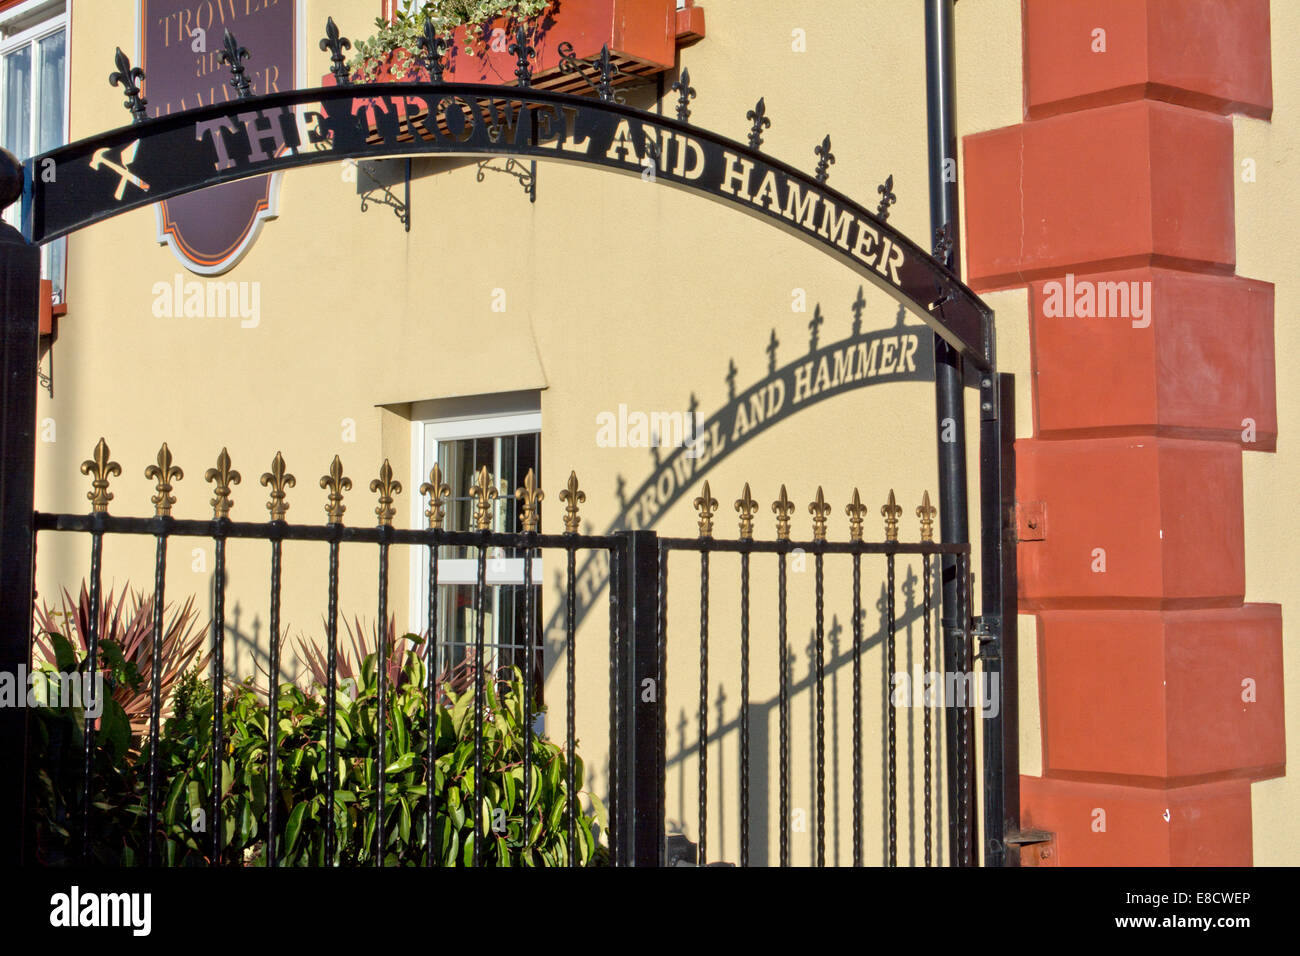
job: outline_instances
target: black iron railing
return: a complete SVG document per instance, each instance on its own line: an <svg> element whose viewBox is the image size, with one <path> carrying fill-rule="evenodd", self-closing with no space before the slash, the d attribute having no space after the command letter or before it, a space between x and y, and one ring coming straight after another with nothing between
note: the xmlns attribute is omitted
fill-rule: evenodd
<svg viewBox="0 0 1300 956"><path fill-rule="evenodd" d="M546 551L563 553L563 675L565 715L563 837L570 866L578 858L577 701L577 552L605 552L609 559L607 850L615 865L655 865L665 862L669 559L673 553L698 555L699 655L674 667L683 688L698 670L696 862L710 862L709 802L710 664L722 655L739 662L739 865L750 865L753 788L770 784L751 773L751 644L778 655L779 864L791 865L792 705L788 562L794 554L813 564L812 721L808 742L815 807L814 866L827 863L826 564L843 556L852 564L852 863L865 863L865 840L862 563L880 559L884 573L881 602L883 792L880 809L885 836L881 859L889 866L899 863L898 704L891 696L897 668L896 562L921 561L922 672L929 677L937 666L931 636L939 557L953 561L957 578L956 645L943 652L957 667L940 669L969 688L975 664L971 643L970 545L933 542L935 510L926 495L919 508L921 541L899 541L900 508L891 492L883 508L885 541L864 541L865 506L855 490L848 506L849 541L827 540L829 506L819 488L811 505L813 539L797 540L790 536L794 505L783 486L775 503L777 540L754 539L757 505L747 485L734 505L740 516L740 538L726 541L712 535L717 503L706 481L694 507L700 512L698 538L670 538L647 531L580 534L579 506L586 498L573 474L560 494L565 533L539 532L541 493L530 472L516 495L522 532L493 531L496 489L483 468L471 490L476 531L443 529L449 490L436 466L420 489L427 497L428 528L403 529L392 526L400 486L386 461L369 489L378 496L375 527L344 525L344 497L352 487L337 456L319 484L327 494L327 524L303 525L287 522L287 489L295 484L278 453L260 482L270 490L265 523L231 520L231 486L241 481L224 449L204 478L214 485L210 520L182 520L171 516L173 482L183 478L165 444L145 474L156 481L153 518L109 515L110 479L122 473L102 440L82 469L92 480L91 514L34 514L35 531L89 534L87 666L92 674L99 665L103 554L106 536L152 536L156 542L148 723L144 863L159 863L159 805L166 787L158 762L162 700L161 659L168 542L174 538L209 539L215 552L211 647L212 707L207 811L210 831L207 859L226 862L222 772L226 626L226 545L231 540L260 540L270 545L267 806L263 837L266 866L278 865L284 828L277 770L283 754L277 720L281 690L283 543L314 542L328 547L325 706L325 773L320 785L327 806L324 860L338 863L337 827L330 796L336 794L340 553L343 547L377 549L377 661L384 662L397 635L390 633L389 594L390 548L403 546L427 551L428 591L424 609L430 646L424 687L425 865L438 865L433 838L441 794L434 785L438 648L447 642L439 623L439 557L441 548L462 548L477 560L472 679L474 829L471 864L484 864L485 719L490 719L487 657L488 555L501 548L523 560L525 634L535 636L540 613L532 568ZM979 864L974 837L977 801L972 700L925 697L923 718L924 810L907 814L911 847L921 830L925 865L932 865L937 811L943 811L950 825L949 864ZM386 849L388 668L379 665L374 765L373 861L382 866ZM739 556L738 634L710 635L714 554ZM95 721L85 718L76 844L83 861L91 859L96 837ZM532 665L523 667L523 852L532 834L532 721L538 688ZM765 554L774 557L776 621L754 639L751 617L752 560ZM944 765L950 796L946 808L936 807L932 794L937 707L950 710ZM907 611L917 611L909 589Z"/></svg>
<svg viewBox="0 0 1300 956"><path fill-rule="evenodd" d="M428 529L393 528L394 497L402 490L386 461L371 489L379 495L377 527L345 527L343 496L352 487L337 457L320 483L328 493L328 524L313 526L287 523L285 489L295 483L278 454L261 482L271 489L269 522L232 521L230 487L241 480L225 451L205 477L215 485L212 520L179 520L170 515L172 482L182 477L165 446L146 475L157 480L154 518L108 515L109 479L122 473L102 440L82 470L93 479L91 514L34 514L36 532L78 532L90 536L88 670L99 667L103 548L106 535L142 535L156 538L150 720L148 732L147 864L158 863L159 802L165 784L159 773L162 644L167 545L172 538L211 539L215 551L211 660L213 699L210 767L220 768L223 749L226 543L234 538L266 541L271 547L269 685L270 715L279 714L281 632L280 615L284 541L317 542L329 547L328 575L325 794L335 794L338 672L339 558L343 545L378 548L377 661L386 662L393 635L389 633L389 551L394 544L424 548L428 557L427 634L432 637L426 687L426 834L433 835L438 796L432 785L437 687L436 651L439 645L438 572L440 548L461 546L477 557L473 683L475 820L483 820L486 608L488 556L495 549L505 549L523 558L524 582L533 582L533 564L546 551L564 551L566 567L565 689L567 786L564 819L569 863L577 858L576 687L575 567L577 551L606 551L610 560L609 631L610 677L609 718L611 823L606 838L612 861L625 864L658 862L658 852L647 858L653 843L640 833L640 847L619 844L623 825L633 834L655 826L662 832L661 816L620 815L636 798L633 773L625 772L621 753L638 760L646 746L628 741L636 722L627 720L629 702L618 691L638 665L653 667L658 660L656 620L629 613L648 586L644 566L630 603L623 603L634 533L579 535L578 504L585 499L574 475L559 497L565 503L565 534L537 532L541 494L530 473L520 490L522 532L506 533L490 530L490 506L497 493L483 468L472 491L479 531L448 531L441 528L448 491L436 466L422 490L429 495ZM379 665L375 776L374 859L384 860L387 668ZM95 833L95 721L86 716L78 830L80 858L89 861ZM266 862L274 867L282 829L277 796L279 737L273 715L268 735ZM207 804L211 861L223 860L222 774L214 768ZM523 841L531 831L532 721L523 720ZM534 586L525 587L526 634L534 635L539 611ZM533 714L536 691L533 666L522 667L525 715ZM337 860L335 813L326 815L326 860ZM482 824L474 827L473 864L482 863ZM650 760L642 772L650 775L663 762ZM431 835L425 862L435 865Z"/></svg>
<svg viewBox="0 0 1300 956"><path fill-rule="evenodd" d="M825 564L829 556L848 556L852 567L852 863L858 867L864 863L863 682L861 661L864 649L861 567L864 556L882 556L885 574L882 626L886 676L896 675L895 564L900 557L922 560L923 674L932 673L931 620L935 584L931 563L936 556L952 556L966 595L957 615L969 619L970 544L943 544L932 542L934 512L927 495L917 513L922 519L922 542L910 543L898 541L899 508L891 492L881 511L886 520L886 541L869 542L862 539L862 521L867 510L855 492L848 508L851 541L837 543L826 539L827 506L820 488L808 511L814 516L813 540L790 539L790 517L795 509L784 488L771 510L777 515L777 541L753 540L754 502L747 485L735 505L742 518L739 540L719 540L712 536L712 511L718 507L706 484L694 506L702 512L698 538L659 538L661 621L667 621L667 563L671 553L698 553L700 585L697 744L698 786L696 864L709 864L708 751L717 738L709 730L710 654L736 654L739 660L741 697L738 720L740 775L738 793L739 865L749 866L751 847L751 750L750 717L751 623L750 618L751 556L771 554L776 557L776 647L779 672L778 711L779 864L791 866L791 699L788 559L793 555L811 558L814 569L815 626L810 682L815 704L811 740L815 789L815 842L811 861L817 866L826 865L827 819ZM957 783L948 813L959 835L948 860L954 865L978 865L972 834L976 814L973 711L960 694L957 701L938 696L924 701L924 806L921 820L909 824L923 832L925 866L934 864L932 837L937 819L931 793L931 775L934 762L934 715L937 707L958 705L957 763L950 770ZM721 552L739 555L739 643L710 648L710 556ZM883 684L885 776L883 813L888 831L884 859L889 866L898 865L898 798L897 707L891 700L891 680ZM967 687L974 661L965 627L956 654Z"/></svg>

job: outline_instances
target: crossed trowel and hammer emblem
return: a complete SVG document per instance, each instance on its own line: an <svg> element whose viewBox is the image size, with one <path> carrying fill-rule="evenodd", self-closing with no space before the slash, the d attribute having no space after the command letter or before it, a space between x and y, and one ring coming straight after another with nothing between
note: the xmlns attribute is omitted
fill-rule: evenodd
<svg viewBox="0 0 1300 956"><path fill-rule="evenodd" d="M122 200L127 185L131 184L148 193L150 185L130 170L130 165L134 162L140 141L136 139L119 153L120 164L110 159L111 151L107 148L100 148L95 151L89 163L91 170L108 169L117 174L120 179L114 194L115 200Z"/></svg>

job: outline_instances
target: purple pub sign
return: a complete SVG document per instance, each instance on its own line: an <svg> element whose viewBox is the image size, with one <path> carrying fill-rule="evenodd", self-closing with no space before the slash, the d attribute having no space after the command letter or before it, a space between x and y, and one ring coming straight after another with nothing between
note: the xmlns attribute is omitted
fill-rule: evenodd
<svg viewBox="0 0 1300 956"><path fill-rule="evenodd" d="M220 60L225 30L229 29L251 56L244 62L253 95L295 89L298 85L299 43L302 15L300 0L138 0L141 64L147 75L144 87L150 117L237 99L229 66ZM200 274L220 274L232 268L252 245L264 220L276 217L280 173L215 186L158 203L159 241L167 243L190 271Z"/></svg>

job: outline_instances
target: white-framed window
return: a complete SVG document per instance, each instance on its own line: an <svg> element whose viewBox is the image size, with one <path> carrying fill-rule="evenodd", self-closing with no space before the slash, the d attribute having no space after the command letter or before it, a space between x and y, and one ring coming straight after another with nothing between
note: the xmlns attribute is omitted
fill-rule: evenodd
<svg viewBox="0 0 1300 956"><path fill-rule="evenodd" d="M383 17L391 21L399 12L404 13L410 13L422 7L426 0L383 0Z"/></svg>
<svg viewBox="0 0 1300 956"><path fill-rule="evenodd" d="M481 468L485 468L498 495L492 509L491 530L511 533L520 531L519 504L514 494L531 468L540 477L540 416L537 391L471 399L418 403L412 423L412 487L417 489L426 481L435 462L451 492L446 504L444 528L454 531L475 531L475 504L469 492ZM534 552L531 585L525 585L523 554L501 549L490 550L486 567L485 664L490 674L509 667L531 668L539 701L542 687L541 608L542 555ZM445 673L472 657L478 620L476 548L443 546L438 553L438 673ZM412 548L412 630L428 630L428 550ZM411 526L427 527L428 495L413 495ZM535 607L530 635L526 611L526 586L530 586Z"/></svg>
<svg viewBox="0 0 1300 956"><path fill-rule="evenodd" d="M67 39L68 18L66 0L28 0L0 13L0 146L24 160L68 142L68 74ZM45 245L42 251L42 277L51 280L55 303L64 302L66 240L60 239ZM19 228L20 205L16 204L5 212L5 221Z"/></svg>

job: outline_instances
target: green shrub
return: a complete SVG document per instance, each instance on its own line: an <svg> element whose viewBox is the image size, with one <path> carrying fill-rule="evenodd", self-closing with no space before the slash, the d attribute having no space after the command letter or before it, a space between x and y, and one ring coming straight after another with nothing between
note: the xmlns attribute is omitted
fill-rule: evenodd
<svg viewBox="0 0 1300 956"><path fill-rule="evenodd" d="M443 688L432 741L427 736L423 660L411 653L404 663L402 678L387 690L384 865L423 865L428 791L424 756L433 745L435 813L433 849L440 865L470 864L474 837L474 730L472 689L458 695ZM567 766L561 747L534 734L528 833L524 833L523 781L524 725L530 719L517 672L507 681L486 681L484 725L484 805L480 822L484 865L567 865ZM161 858L166 865L204 865L212 861L207 815L211 789L211 693L193 671L178 683L172 711L159 744ZM278 854L280 865L324 865L327 804L324 792L326 719L323 688L305 689L282 683L274 726L278 735ZM231 690L224 702L222 776L222 862L265 866L270 718L268 705L246 684ZM334 805L339 866L373 865L377 792L378 676L373 653L364 660L354 696L341 690L336 697L336 787ZM34 831L39 858L48 863L71 862L77 843L81 746L80 715L43 708L34 720L32 791ZM149 753L147 739L137 755L111 744L97 749L95 808L92 825L95 858L102 863L128 865L143 861ZM592 825L606 826L604 808L594 793L583 793L584 766L575 753L577 864L604 863L607 851L598 844ZM581 808L585 796L593 809Z"/></svg>
<svg viewBox="0 0 1300 956"><path fill-rule="evenodd" d="M117 595L111 588L101 597L98 624L101 670L112 690L112 697L122 706L136 738L147 732L150 712L153 645L154 596L125 588ZM42 603L34 608L36 631L34 638L34 663L40 667L65 669L59 663L60 655L75 654L77 660L85 657L90 631L90 602L87 584L83 580L77 600L65 589L59 608ZM173 686L188 667L204 667L208 659L203 650L208 640L208 626L200 624L193 597L181 604L164 606L160 664L163 717L167 717ZM65 641L71 651L61 649Z"/></svg>

